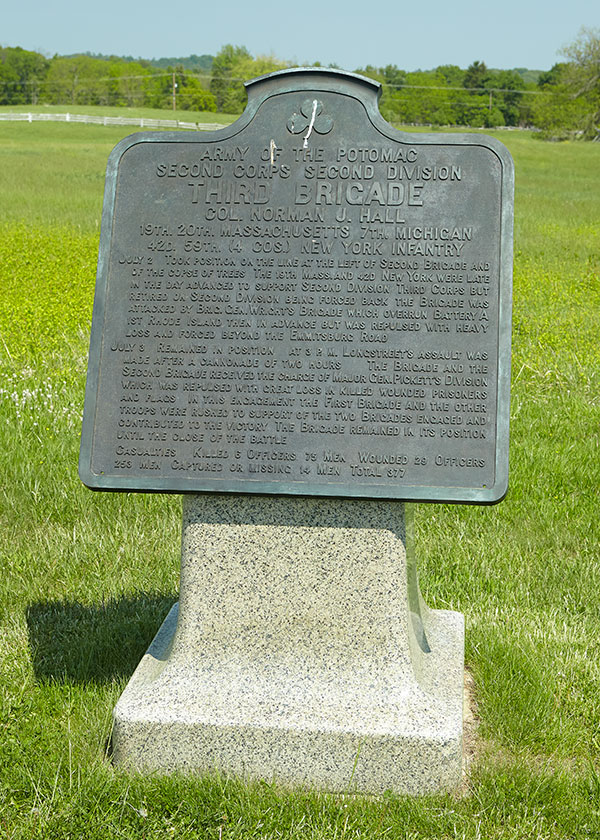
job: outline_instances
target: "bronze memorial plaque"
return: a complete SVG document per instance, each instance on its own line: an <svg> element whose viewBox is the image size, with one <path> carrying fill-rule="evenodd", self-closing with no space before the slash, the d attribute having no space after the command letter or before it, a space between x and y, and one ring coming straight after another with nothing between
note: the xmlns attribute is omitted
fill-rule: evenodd
<svg viewBox="0 0 600 840"><path fill-rule="evenodd" d="M501 500L507 489L513 196L513 165L502 143L480 134L403 133L386 124L378 110L379 84L356 75L319 69L298 69L272 74L249 83L247 111L232 125L216 132L138 133L123 140L112 153L108 165L79 470L84 483L93 489L174 492L266 493L490 503Z"/></svg>

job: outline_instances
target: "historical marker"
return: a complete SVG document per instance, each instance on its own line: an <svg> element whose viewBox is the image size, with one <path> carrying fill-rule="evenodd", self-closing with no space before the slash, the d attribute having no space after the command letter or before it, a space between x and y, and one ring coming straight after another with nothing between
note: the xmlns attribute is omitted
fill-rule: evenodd
<svg viewBox="0 0 600 840"><path fill-rule="evenodd" d="M299 70L272 74L248 84L248 108L236 123L218 132L134 134L114 148L108 166L80 462L83 483L94 489L175 492L263 493L494 503L507 492L513 173L511 155L497 140L477 134L405 134L387 125L378 112L379 84L339 71Z"/></svg>
<svg viewBox="0 0 600 840"><path fill-rule="evenodd" d="M119 143L109 159L80 461L80 476L93 489L190 493L183 501L181 600L167 618L114 709L113 760L139 770L217 771L346 791L422 793L454 789L462 776L463 617L456 612L422 609L412 548L410 516L401 500L498 502L507 487L513 170L510 155L498 141L478 135L404 134L387 125L378 112L379 84L351 74L315 69L278 72L248 84L249 104L237 123L218 132L137 134Z"/></svg>

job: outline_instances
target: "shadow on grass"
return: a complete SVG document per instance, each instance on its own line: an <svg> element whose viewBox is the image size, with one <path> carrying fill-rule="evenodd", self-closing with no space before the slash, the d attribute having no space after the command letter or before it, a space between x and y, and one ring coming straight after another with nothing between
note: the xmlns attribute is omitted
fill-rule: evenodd
<svg viewBox="0 0 600 840"><path fill-rule="evenodd" d="M78 682L106 682L132 674L176 598L176 594L140 593L134 596L113 599L91 606L72 601L54 601L40 602L30 605L26 612L30 650L35 676L38 681L63 680Z"/></svg>

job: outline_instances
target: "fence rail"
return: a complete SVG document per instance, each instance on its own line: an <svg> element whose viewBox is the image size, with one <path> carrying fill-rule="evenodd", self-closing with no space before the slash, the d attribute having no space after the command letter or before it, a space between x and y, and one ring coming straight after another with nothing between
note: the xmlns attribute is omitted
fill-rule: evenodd
<svg viewBox="0 0 600 840"><path fill-rule="evenodd" d="M5 112L0 114L0 121L26 121L30 122L41 121L53 121L62 122L85 123L110 126L114 125L127 126L136 126L149 129L160 128L168 128L198 130L216 130L226 127L222 124L216 123L200 123L176 120L169 120L146 118L97 116L67 113L62 114L56 113L34 113L30 112L20 113Z"/></svg>

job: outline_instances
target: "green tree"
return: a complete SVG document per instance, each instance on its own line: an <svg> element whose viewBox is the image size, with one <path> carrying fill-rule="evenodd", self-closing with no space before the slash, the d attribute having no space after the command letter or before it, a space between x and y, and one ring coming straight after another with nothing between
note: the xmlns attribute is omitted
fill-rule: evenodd
<svg viewBox="0 0 600 840"><path fill-rule="evenodd" d="M594 138L600 134L600 30L583 27L575 41L564 48L561 52L568 60L565 75L566 86L570 96L582 106L579 127L585 137Z"/></svg>
<svg viewBox="0 0 600 840"><path fill-rule="evenodd" d="M459 110L459 123L478 127L489 126L493 123L503 122L500 112L493 115L498 119L492 120L489 94L483 94L491 76L485 62L476 60L465 71L463 79L463 85L465 92L461 99ZM482 93L478 93L479 88Z"/></svg>
<svg viewBox="0 0 600 840"><path fill-rule="evenodd" d="M400 110L398 106L399 91L401 87L406 81L406 73L395 65L388 65L382 69L369 64L362 68L356 68L354 72L371 79L380 83L382 87L382 95L379 104L380 111L383 117L390 122L401 121L399 114Z"/></svg>
<svg viewBox="0 0 600 840"><path fill-rule="evenodd" d="M411 124L421 124L444 125L455 122L455 108L454 103L457 96L457 92L447 88L446 81L443 75L435 71L417 71L406 75L406 87L394 92L391 98L396 120Z"/></svg>
<svg viewBox="0 0 600 840"><path fill-rule="evenodd" d="M283 69L290 65L270 55L253 57L245 47L239 46L225 45L213 60L211 78L210 91L215 97L217 110L229 113L240 113L245 108L247 97L243 82L271 72Z"/></svg>
<svg viewBox="0 0 600 840"><path fill-rule="evenodd" d="M213 94L203 88L201 81L193 74L186 72L180 64L176 69L176 99L177 107L183 110L208 111L216 111L216 101Z"/></svg>
<svg viewBox="0 0 600 840"><path fill-rule="evenodd" d="M225 105L230 107L233 102L237 111L243 105L244 90L239 73L240 64L251 61L252 57L245 46L224 45L213 60L211 72L210 92L214 95L218 112L226 110Z"/></svg>
<svg viewBox="0 0 600 840"><path fill-rule="evenodd" d="M451 87L463 87L464 83L465 71L456 65L441 65L436 68L435 72L440 76L444 78L446 84Z"/></svg>
<svg viewBox="0 0 600 840"><path fill-rule="evenodd" d="M152 74L149 68L137 62L113 61L107 67L107 74L110 78L110 82L107 82L107 90L109 103L113 105L135 106L139 107L147 104L148 94L152 84Z"/></svg>
<svg viewBox="0 0 600 840"><path fill-rule="evenodd" d="M48 70L49 61L39 53L25 50L20 47L5 47L0 50L0 103L5 104L21 104L27 103L36 104L38 100L41 86Z"/></svg>
<svg viewBox="0 0 600 840"><path fill-rule="evenodd" d="M565 71L568 65L564 62L555 63L550 70L541 73L538 79L537 85L539 89L544 89L564 83L565 77Z"/></svg>
<svg viewBox="0 0 600 840"><path fill-rule="evenodd" d="M394 87L398 87L406 83L406 72L400 69L395 65L389 64L380 70L381 73L386 84Z"/></svg>
<svg viewBox="0 0 600 840"><path fill-rule="evenodd" d="M484 61L475 61L466 69L463 80L463 88L470 89L484 88L489 78L489 71Z"/></svg>
<svg viewBox="0 0 600 840"><path fill-rule="evenodd" d="M45 94L47 101L59 104L107 104L108 98L108 86L109 66L104 60L92 58L84 55L78 55L73 57L63 57L55 56L51 61L45 83Z"/></svg>
<svg viewBox="0 0 600 840"><path fill-rule="evenodd" d="M13 104L19 101L14 98L18 85L18 77L14 69L8 63L0 61L0 104L4 105Z"/></svg>
<svg viewBox="0 0 600 840"><path fill-rule="evenodd" d="M566 139L575 133L585 117L585 103L573 96L568 84L570 69L567 63L562 62L554 65L551 70L540 75L538 82L538 89L541 94L533 98L531 106L532 121L535 126L541 129L543 137L554 139Z"/></svg>
<svg viewBox="0 0 600 840"><path fill-rule="evenodd" d="M525 83L519 74L511 70L495 71L484 84L492 93L491 101L492 105L490 112L495 108L500 112L503 121L492 123L496 125L506 125L515 126L520 124L523 111L522 105L523 95L521 91L525 90Z"/></svg>

